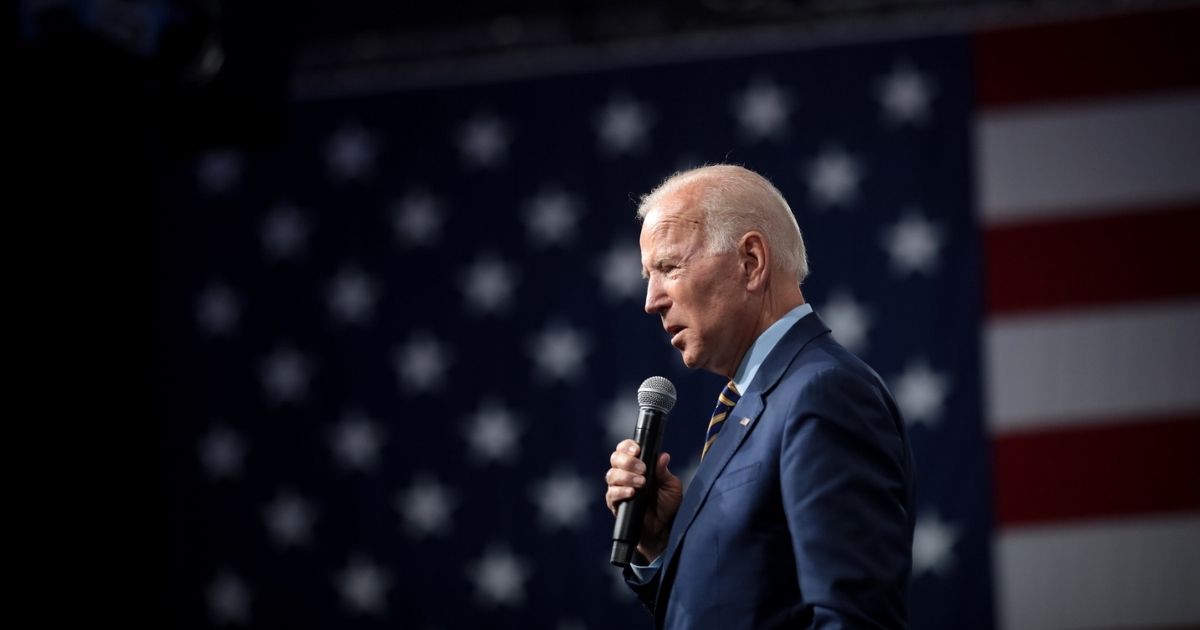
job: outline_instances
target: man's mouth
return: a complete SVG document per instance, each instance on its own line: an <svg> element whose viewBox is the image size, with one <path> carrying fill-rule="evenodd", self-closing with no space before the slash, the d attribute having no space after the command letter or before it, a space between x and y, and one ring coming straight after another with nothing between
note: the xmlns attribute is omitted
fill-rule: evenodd
<svg viewBox="0 0 1200 630"><path fill-rule="evenodd" d="M676 341L678 340L679 336L686 327L678 325L674 325L666 328L667 333L671 336L671 342L673 346L676 345Z"/></svg>

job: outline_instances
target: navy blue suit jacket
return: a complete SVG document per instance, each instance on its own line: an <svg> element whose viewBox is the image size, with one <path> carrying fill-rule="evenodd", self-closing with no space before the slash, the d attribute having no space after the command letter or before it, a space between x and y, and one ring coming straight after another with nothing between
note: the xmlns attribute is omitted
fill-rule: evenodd
<svg viewBox="0 0 1200 630"><path fill-rule="evenodd" d="M657 627L674 629L861 628L906 627L914 510L914 483L910 450L901 416L886 386L873 370L833 340L826 325L813 313L798 321L772 350L737 404L686 491L670 533L661 568L651 581L641 585L628 569L626 579L654 614Z"/></svg>

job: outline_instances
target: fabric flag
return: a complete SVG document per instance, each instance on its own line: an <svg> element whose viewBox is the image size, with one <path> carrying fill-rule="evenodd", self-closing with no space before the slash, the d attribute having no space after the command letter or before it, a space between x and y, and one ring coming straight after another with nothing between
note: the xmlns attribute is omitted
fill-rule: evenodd
<svg viewBox="0 0 1200 630"><path fill-rule="evenodd" d="M1200 258L1193 240L1200 229L1200 52L1200 13L1196 9L1062 24L982 32L975 40L979 103L975 126L977 191L986 255L986 406L994 453L998 529L995 548L999 620L1007 628L1180 626L1200 623L1200 314Z"/></svg>

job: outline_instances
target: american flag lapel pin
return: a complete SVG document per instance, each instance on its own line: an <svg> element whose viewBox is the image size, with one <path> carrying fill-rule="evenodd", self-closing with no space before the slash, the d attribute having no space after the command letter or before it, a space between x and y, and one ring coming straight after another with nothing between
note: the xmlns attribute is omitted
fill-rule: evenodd
<svg viewBox="0 0 1200 630"><path fill-rule="evenodd" d="M744 427L749 425L751 421L751 419L747 417L743 417L740 421L739 424Z"/></svg>

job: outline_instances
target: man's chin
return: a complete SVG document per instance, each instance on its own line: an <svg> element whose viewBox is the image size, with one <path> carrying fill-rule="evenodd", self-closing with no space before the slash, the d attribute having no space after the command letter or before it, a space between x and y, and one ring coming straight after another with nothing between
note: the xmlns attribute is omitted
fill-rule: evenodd
<svg viewBox="0 0 1200 630"><path fill-rule="evenodd" d="M681 359L686 368L695 369L699 366L699 357L689 353L685 352L681 352Z"/></svg>

